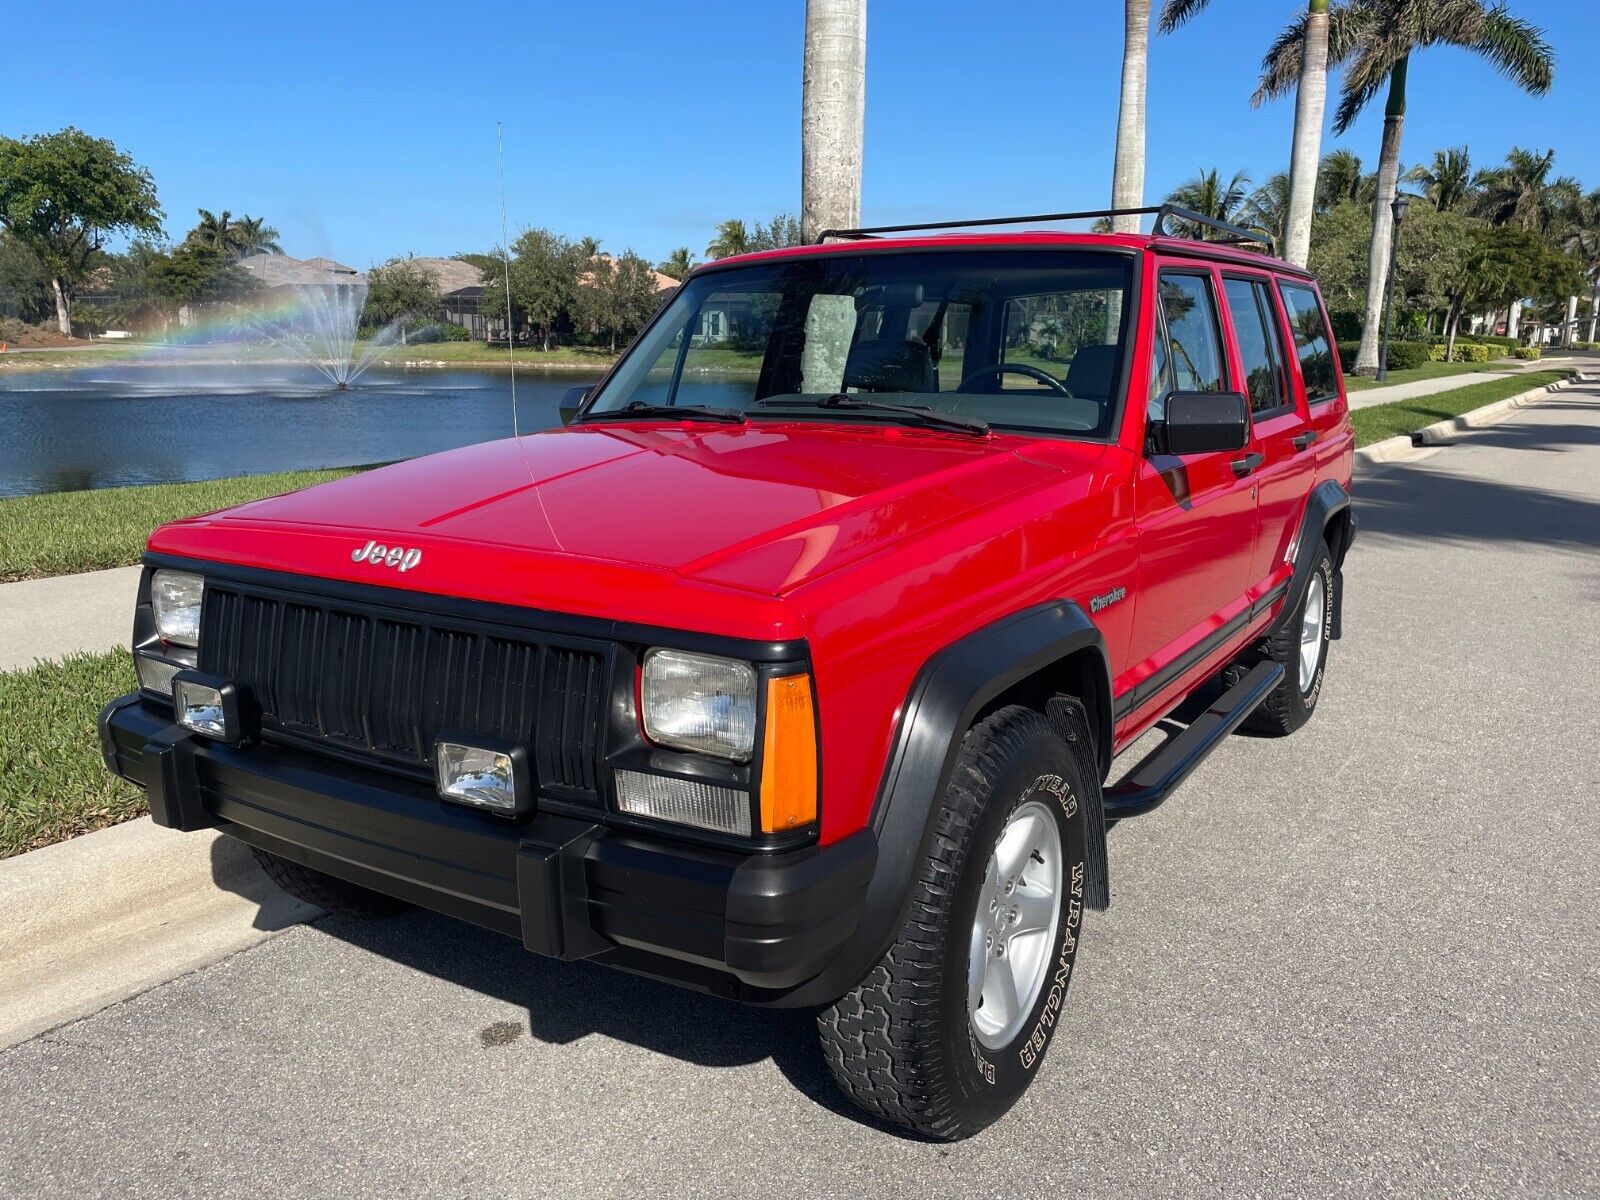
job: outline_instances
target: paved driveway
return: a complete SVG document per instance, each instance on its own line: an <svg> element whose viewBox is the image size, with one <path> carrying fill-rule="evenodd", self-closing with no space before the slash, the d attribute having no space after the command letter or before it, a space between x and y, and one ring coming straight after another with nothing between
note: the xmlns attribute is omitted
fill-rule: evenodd
<svg viewBox="0 0 1600 1200"><path fill-rule="evenodd" d="M0 1055L0 1194L15 1196L658 1195L726 1196L1156 1194L1592 1194L1600 1193L1600 928L1596 908L1600 817L1600 392L1572 391L1418 465L1367 474L1358 482L1363 534L1348 566L1349 606L1318 719L1287 741L1233 738L1165 809L1112 832L1113 911L1089 919L1065 1028L1037 1085L1006 1122L956 1147L915 1143L861 1122L833 1096L803 1015L749 1011L597 968L532 960L510 941L422 914L367 926L333 919L291 933Z"/></svg>

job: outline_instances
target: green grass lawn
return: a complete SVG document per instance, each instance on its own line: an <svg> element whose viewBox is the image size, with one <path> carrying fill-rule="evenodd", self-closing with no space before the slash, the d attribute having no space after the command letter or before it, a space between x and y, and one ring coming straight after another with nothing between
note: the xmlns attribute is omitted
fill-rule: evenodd
<svg viewBox="0 0 1600 1200"><path fill-rule="evenodd" d="M491 345L476 341L460 342L429 342L405 346L393 345L378 348L375 353L376 361L388 363L419 361L490 365L505 365L513 360L517 367L552 367L602 370L610 366L616 357L603 348L585 347L558 347L548 351L535 347L518 347L510 354L504 345ZM355 351L358 357L368 349L368 343L358 343Z"/></svg>
<svg viewBox="0 0 1600 1200"><path fill-rule="evenodd" d="M310 486L352 473L348 470L323 470L235 477L210 481L53 493L0 500L0 582L80 572L137 563L151 529L168 521Z"/></svg>
<svg viewBox="0 0 1600 1200"><path fill-rule="evenodd" d="M1499 360L1486 363L1447 362L1430 362L1415 368L1391 371L1387 380L1381 386L1373 377L1345 374L1346 391L1362 391L1372 388L1477 372L1513 370L1516 364L1513 360Z"/></svg>
<svg viewBox="0 0 1600 1200"><path fill-rule="evenodd" d="M1569 377L1575 373L1570 370L1545 370L1506 376L1501 379L1480 382L1423 397L1374 406L1351 412L1351 418L1358 446L1364 446L1391 437L1410 434L1428 425Z"/></svg>
<svg viewBox="0 0 1600 1200"><path fill-rule="evenodd" d="M120 648L109 653L73 656L61 664L45 663L23 671L0 674L0 859L138 816L146 810L144 792L110 775L102 763L96 726L97 713L107 701L136 687L131 654Z"/></svg>

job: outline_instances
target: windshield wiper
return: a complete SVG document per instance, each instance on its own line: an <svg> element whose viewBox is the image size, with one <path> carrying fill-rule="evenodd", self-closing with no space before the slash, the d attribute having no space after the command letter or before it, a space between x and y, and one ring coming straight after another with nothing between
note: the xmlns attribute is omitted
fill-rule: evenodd
<svg viewBox="0 0 1600 1200"><path fill-rule="evenodd" d="M927 406L895 404L866 399L858 395L840 392L819 399L770 397L755 401L756 406L774 408L823 409L857 411L894 417L915 424L981 436L987 435L991 429L986 422L937 411Z"/></svg>
<svg viewBox="0 0 1600 1200"><path fill-rule="evenodd" d="M722 423L747 424L747 417L741 411L698 405L673 405L655 404L637 400L628 403L619 409L587 412L580 418L580 422L637 418L661 417L671 419L698 420Z"/></svg>

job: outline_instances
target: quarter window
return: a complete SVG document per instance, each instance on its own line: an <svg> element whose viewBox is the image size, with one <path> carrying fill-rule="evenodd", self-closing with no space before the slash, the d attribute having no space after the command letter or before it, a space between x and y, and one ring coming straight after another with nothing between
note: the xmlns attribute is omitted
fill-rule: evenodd
<svg viewBox="0 0 1600 1200"><path fill-rule="evenodd" d="M1287 311L1308 403L1324 402L1338 397L1337 376L1333 362L1332 340L1314 291L1307 286L1280 281L1279 289Z"/></svg>
<svg viewBox="0 0 1600 1200"><path fill-rule="evenodd" d="M1240 278L1224 278L1224 291L1240 354L1240 360L1245 376L1245 387L1252 415L1260 415L1284 407L1287 401L1282 364L1282 353L1276 333L1276 317L1270 296L1261 282Z"/></svg>

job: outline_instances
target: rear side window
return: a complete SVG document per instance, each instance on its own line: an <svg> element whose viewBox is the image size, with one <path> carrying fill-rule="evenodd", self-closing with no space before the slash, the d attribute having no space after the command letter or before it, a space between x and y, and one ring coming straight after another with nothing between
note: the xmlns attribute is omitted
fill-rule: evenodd
<svg viewBox="0 0 1600 1200"><path fill-rule="evenodd" d="M1217 314L1209 276L1164 271L1159 283L1165 338L1157 335L1152 390L1148 407L1148 418L1153 421L1164 419L1165 395L1171 391L1216 391L1224 389L1224 381Z"/></svg>
<svg viewBox="0 0 1600 1200"><path fill-rule="evenodd" d="M1332 341L1315 292L1307 286L1280 281L1279 288L1288 316L1309 404L1335 399L1338 394L1337 374L1333 362Z"/></svg>
<svg viewBox="0 0 1600 1200"><path fill-rule="evenodd" d="M1228 276L1224 281L1224 292L1235 333L1245 378L1245 388L1252 414L1257 416L1283 408L1288 404L1275 312L1270 295L1261 281Z"/></svg>

